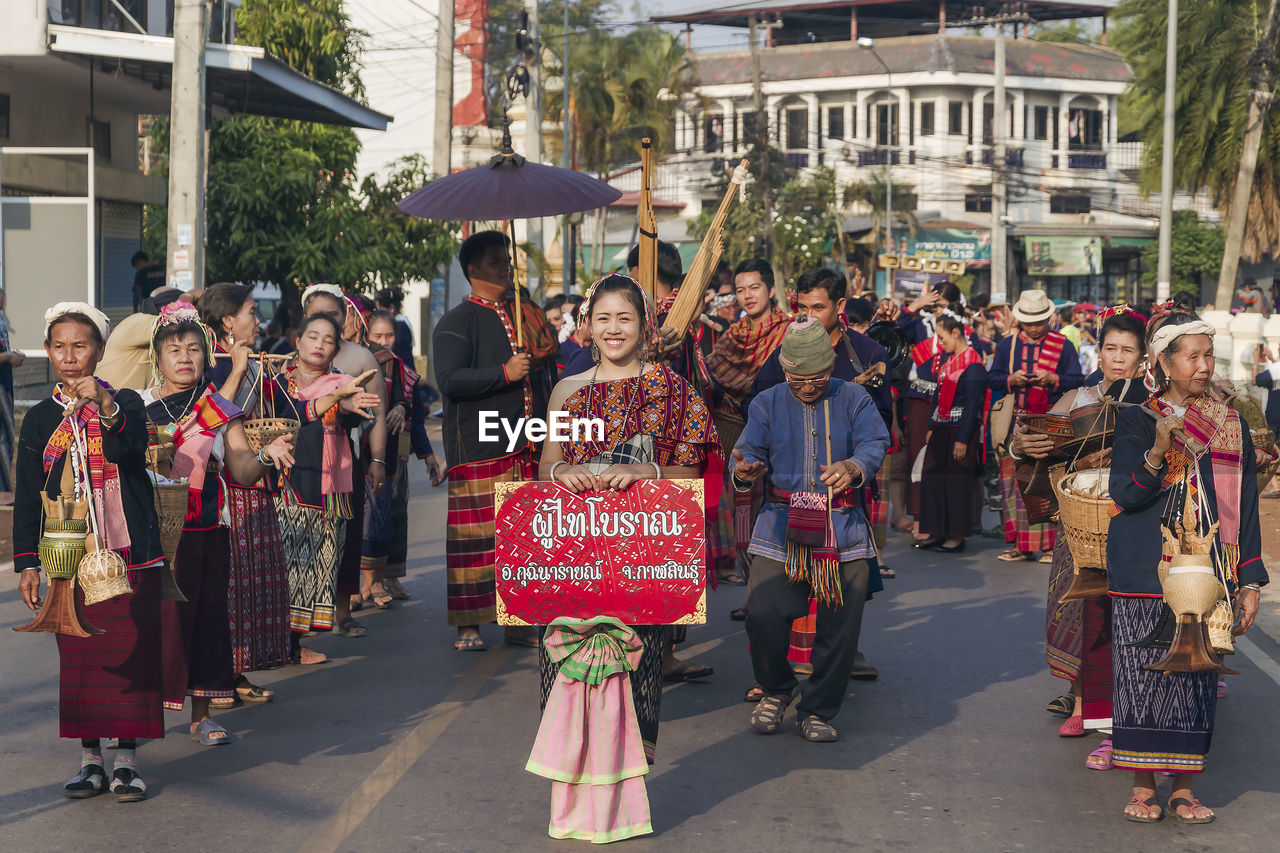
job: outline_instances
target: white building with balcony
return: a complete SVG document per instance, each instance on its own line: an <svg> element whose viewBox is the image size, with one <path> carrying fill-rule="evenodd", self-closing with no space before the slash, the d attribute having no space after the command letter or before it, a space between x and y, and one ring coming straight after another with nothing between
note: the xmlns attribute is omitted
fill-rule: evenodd
<svg viewBox="0 0 1280 853"><path fill-rule="evenodd" d="M1139 301L1140 252L1157 231L1158 203L1142 196L1136 181L1142 145L1117 138L1117 107L1132 73L1124 61L1108 47L1007 38L1005 139L1008 209L1003 231L1010 247L1010 280L1005 287L989 285L993 165L994 39L946 28L947 3L933 5L934 19L916 26L904 23L921 3L912 1L836 8L831 3L745 3L776 22L758 56L763 115L757 117L751 50L696 54L697 96L682 103L676 122L677 152L666 164L680 175L678 197L694 212L715 199L714 187L726 164L745 154L758 135L759 122L767 123L769 143L795 168L832 167L840 185L888 176L893 189L895 211L909 211L919 226L912 238L904 216L894 225L897 254L963 259L974 276L974 288L1015 293L1019 287L1042 286L1053 296L1087 302ZM668 18L731 24L752 10L736 5ZM845 223L846 231L859 236L870 228L869 210L854 210ZM1057 9L1057 16L1100 14L1109 4L1102 0L1094 9ZM876 32L872 48L858 45L858 34ZM817 22L844 21L834 36ZM884 9L902 10L886 19Z"/></svg>

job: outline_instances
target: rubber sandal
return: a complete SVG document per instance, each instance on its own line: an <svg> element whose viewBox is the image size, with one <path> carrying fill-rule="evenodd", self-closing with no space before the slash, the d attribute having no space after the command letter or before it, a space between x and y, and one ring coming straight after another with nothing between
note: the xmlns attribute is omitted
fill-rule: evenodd
<svg viewBox="0 0 1280 853"><path fill-rule="evenodd" d="M688 682L704 678L715 673L712 667L694 664L689 661L682 661L678 667L670 673L663 676L665 683L677 683Z"/></svg>
<svg viewBox="0 0 1280 853"><path fill-rule="evenodd" d="M1006 562L1023 562L1032 560L1030 555L1023 552L1010 550L1002 553L997 557L998 560Z"/></svg>
<svg viewBox="0 0 1280 853"><path fill-rule="evenodd" d="M73 799L87 799L102 793L106 790L107 782L104 766L97 764L89 764L81 767L78 773L70 780L64 784L64 796Z"/></svg>
<svg viewBox="0 0 1280 853"><path fill-rule="evenodd" d="M755 684L745 693L743 701L747 703L758 703L764 698L765 694L763 688L759 684Z"/></svg>
<svg viewBox="0 0 1280 853"><path fill-rule="evenodd" d="M1154 823L1158 822L1163 818L1164 814L1163 809L1158 816L1151 817L1151 809L1159 806L1159 801L1153 796L1141 801L1136 795L1131 798L1127 806L1140 805L1147 809L1147 816L1142 816L1134 815L1127 812L1123 812L1123 816L1126 820L1143 823Z"/></svg>
<svg viewBox="0 0 1280 853"><path fill-rule="evenodd" d="M1083 718L1079 715L1073 715L1065 720L1061 725L1058 731L1059 737L1070 738L1081 737L1085 735L1086 731L1083 724Z"/></svg>
<svg viewBox="0 0 1280 853"><path fill-rule="evenodd" d="M391 608L394 598L391 594L386 592L378 593L374 592L371 596L370 599L375 607L380 610L386 610Z"/></svg>
<svg viewBox="0 0 1280 853"><path fill-rule="evenodd" d="M540 646L539 639L536 633L530 633L528 634L520 635L509 637L504 636L503 643L507 644L530 649L538 649Z"/></svg>
<svg viewBox="0 0 1280 853"><path fill-rule="evenodd" d="M456 639L453 645L454 649L458 651L487 651L487 647L484 642L483 638L479 636L473 637L460 637Z"/></svg>
<svg viewBox="0 0 1280 853"><path fill-rule="evenodd" d="M1217 816L1212 814L1206 817L1185 817L1179 814L1178 809L1184 806L1193 811L1195 807L1203 807L1201 802L1197 799L1190 800L1184 797L1170 798L1166 810L1175 821L1185 824L1205 824L1213 822Z"/></svg>
<svg viewBox="0 0 1280 853"><path fill-rule="evenodd" d="M786 694L774 694L764 696L753 711L751 715L751 725L759 733L768 735L778 733L787 709L795 697L795 692Z"/></svg>
<svg viewBox="0 0 1280 853"><path fill-rule="evenodd" d="M1039 558L1038 562L1044 564L1051 564L1053 561L1053 557L1052 553L1046 553Z"/></svg>
<svg viewBox="0 0 1280 853"><path fill-rule="evenodd" d="M234 688L238 699L247 703L267 703L274 700L274 692L253 684L242 676L237 681Z"/></svg>
<svg viewBox="0 0 1280 853"><path fill-rule="evenodd" d="M721 575L717 577L717 583L734 586L746 586L746 579L736 572L732 572L725 575Z"/></svg>
<svg viewBox="0 0 1280 853"><path fill-rule="evenodd" d="M730 617L732 621L745 621L747 617L747 610L744 608L737 608L730 612Z"/></svg>
<svg viewBox="0 0 1280 853"><path fill-rule="evenodd" d="M146 787L145 783L134 769L129 767L116 767L110 785L110 791L115 794L116 802L121 803L137 802L146 798Z"/></svg>
<svg viewBox="0 0 1280 853"><path fill-rule="evenodd" d="M388 590L394 600L400 601L411 599L411 595L396 578L384 578L384 588Z"/></svg>
<svg viewBox="0 0 1280 853"><path fill-rule="evenodd" d="M1063 717L1068 717L1073 714L1075 705L1075 697L1070 694L1063 694L1053 699L1045 705L1045 710L1052 714Z"/></svg>
<svg viewBox="0 0 1280 853"><path fill-rule="evenodd" d="M838 733L830 724L814 716L807 716L797 721L801 737L807 741L817 743L828 743L838 741Z"/></svg>
<svg viewBox="0 0 1280 853"><path fill-rule="evenodd" d="M364 598L360 596L354 595L350 597L349 606L349 612L357 612L363 609L364 603Z"/></svg>
<svg viewBox="0 0 1280 853"><path fill-rule="evenodd" d="M367 628L353 618L349 616L341 620L336 630L332 632L334 635L347 638L364 638L367 634Z"/></svg>
<svg viewBox="0 0 1280 853"><path fill-rule="evenodd" d="M881 578L889 579L896 578L896 571L893 569L882 565L879 570Z"/></svg>
<svg viewBox="0 0 1280 853"><path fill-rule="evenodd" d="M1098 748L1091 752L1086 759L1085 765L1088 769L1101 771L1105 771L1112 768L1113 756L1113 748L1111 740L1103 740ZM1099 759L1095 763L1094 759Z"/></svg>
<svg viewBox="0 0 1280 853"><path fill-rule="evenodd" d="M236 707L242 703L238 696L232 696L230 697L216 697L210 699L210 707L219 710L228 710Z"/></svg>
<svg viewBox="0 0 1280 853"><path fill-rule="evenodd" d="M219 724L209 717L199 723L195 731L190 734L191 740L206 746L218 746L230 744L229 733ZM212 737L218 733L223 733L223 737Z"/></svg>

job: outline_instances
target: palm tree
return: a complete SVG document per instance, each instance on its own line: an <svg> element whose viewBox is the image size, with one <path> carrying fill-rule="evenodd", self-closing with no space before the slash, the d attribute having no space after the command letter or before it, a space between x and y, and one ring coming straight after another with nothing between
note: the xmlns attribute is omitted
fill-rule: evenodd
<svg viewBox="0 0 1280 853"><path fill-rule="evenodd" d="M1268 11L1268 0L1199 0L1184 5L1179 11L1174 166L1175 187L1195 193L1207 192L1224 217L1229 216L1249 113L1249 91L1253 85L1250 59L1261 38ZM1140 178L1147 191L1158 191L1160 182L1167 12L1164 0L1123 0L1112 15L1116 23L1114 44L1134 70L1128 94L1146 151ZM1280 119L1274 110L1264 113L1257 167L1240 254L1251 261L1280 249Z"/></svg>

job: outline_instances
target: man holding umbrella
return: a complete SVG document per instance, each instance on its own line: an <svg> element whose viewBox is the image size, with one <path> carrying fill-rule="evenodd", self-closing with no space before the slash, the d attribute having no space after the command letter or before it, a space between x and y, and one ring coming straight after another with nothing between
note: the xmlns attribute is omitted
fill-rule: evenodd
<svg viewBox="0 0 1280 853"><path fill-rule="evenodd" d="M545 414L537 410L530 378L533 357L520 346L513 300L515 295L508 238L499 231L481 231L465 239L459 252L459 263L472 288L469 298L440 318L433 336L433 359L444 406L443 433L449 485L446 543L448 622L457 628L456 650L479 651L486 649L478 626L496 619L495 564L495 483L534 478L533 446L526 444L511 450L502 428L482 430L482 421L511 423ZM507 629L507 641L536 648L536 637L527 631Z"/></svg>

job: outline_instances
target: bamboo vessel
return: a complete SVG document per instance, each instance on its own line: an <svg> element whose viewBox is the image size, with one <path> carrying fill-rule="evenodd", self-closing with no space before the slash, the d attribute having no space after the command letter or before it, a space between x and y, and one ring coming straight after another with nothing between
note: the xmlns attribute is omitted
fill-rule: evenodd
<svg viewBox="0 0 1280 853"><path fill-rule="evenodd" d="M648 294L651 304L656 301L657 232L656 215L652 203L653 155L650 138L646 137L642 141L641 176L641 189L637 207L639 260L637 279L644 291Z"/></svg>
<svg viewBox="0 0 1280 853"><path fill-rule="evenodd" d="M706 286L718 263L723 252L723 229L730 209L735 198L740 196L749 177L747 169L748 161L744 158L733 171L727 190L697 253L685 275L683 283L664 324L664 330L674 330L678 338L684 336L702 311Z"/></svg>

